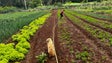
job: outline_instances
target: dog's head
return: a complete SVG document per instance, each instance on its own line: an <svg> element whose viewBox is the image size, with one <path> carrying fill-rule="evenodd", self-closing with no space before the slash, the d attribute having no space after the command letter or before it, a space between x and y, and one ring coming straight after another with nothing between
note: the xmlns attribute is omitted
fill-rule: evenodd
<svg viewBox="0 0 112 63"><path fill-rule="evenodd" d="M47 38L46 42L52 41L52 39L51 38Z"/></svg>

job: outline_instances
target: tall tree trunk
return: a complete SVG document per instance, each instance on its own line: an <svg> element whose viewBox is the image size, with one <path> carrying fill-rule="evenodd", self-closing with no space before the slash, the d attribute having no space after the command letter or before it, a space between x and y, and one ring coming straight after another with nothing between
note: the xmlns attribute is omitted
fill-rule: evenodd
<svg viewBox="0 0 112 63"><path fill-rule="evenodd" d="M26 10L27 9L26 0L24 0L24 4Z"/></svg>

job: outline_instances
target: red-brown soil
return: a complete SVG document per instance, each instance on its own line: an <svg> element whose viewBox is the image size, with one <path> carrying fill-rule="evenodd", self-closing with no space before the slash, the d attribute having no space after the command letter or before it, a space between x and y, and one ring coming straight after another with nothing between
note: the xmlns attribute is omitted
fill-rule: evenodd
<svg viewBox="0 0 112 63"><path fill-rule="evenodd" d="M48 38L52 38L52 30L54 25L57 21L57 17L56 19L57 15L57 11L55 9L53 12L52 10L52 15L48 18L43 26L37 31L33 37L32 36L30 41L31 47L31 49L30 49L28 54L27 54L25 59L22 61L20 62L23 63L38 63L36 58L35 57L41 54L41 53L46 51L47 50L47 46L46 39ZM54 58L49 61L47 62L50 63L55 63L55 58Z"/></svg>
<svg viewBox="0 0 112 63"><path fill-rule="evenodd" d="M47 48L47 46L46 39L50 37L51 38L53 38L53 29L55 25L57 25L55 29L54 40L55 38L54 42L59 63L88 63L86 62L93 63L112 63L112 60L111 60L109 55L107 53L106 54L104 50L99 48L95 43L95 41L98 41L96 40L98 39L94 38L86 32L85 31L87 30L83 30L83 29L79 27L71 21L68 19L66 18L68 17L63 17L62 19L58 19L57 16L57 10L53 10L55 11L52 11L52 15L47 19L45 23L35 34L30 40L31 48L23 61L20 62L23 63L39 63L35 57L36 56L40 55L42 52L46 52ZM83 52L86 51L89 53L88 59L85 61L80 60L82 59L77 59L76 56L77 53ZM53 58L48 58L48 60L44 63L56 63L55 57L51 57ZM58 23L58 24L55 23L59 22ZM91 39L92 38L94 39Z"/></svg>
<svg viewBox="0 0 112 63"><path fill-rule="evenodd" d="M112 29L106 28L103 27L97 24L94 24L82 18L75 15L74 16L76 17L82 20L82 21L91 25L99 28L103 30L112 34Z"/></svg>
<svg viewBox="0 0 112 63"><path fill-rule="evenodd" d="M112 48L112 47L108 46L101 42L100 41L100 40L92 35L90 34L92 33L90 33L76 24L74 22L73 24L73 20L72 22L68 17L66 17L70 22L80 30L81 30L84 35L90 39L93 40L94 44L97 45L98 48L105 51L106 55L107 53L112 60L112 50L111 52ZM91 24L90 23L90 25L91 25Z"/></svg>
<svg viewBox="0 0 112 63"><path fill-rule="evenodd" d="M87 46L86 52L87 50L90 54L90 58L92 59L88 60L89 62L98 63L98 62L103 63L107 63L105 62L111 63L111 59L110 58L104 51L99 49L95 43L94 45L94 41L98 41L96 40L92 40L86 36L86 32L85 32L77 27L77 25L75 25L69 20L65 19L64 23L57 27L61 29L58 30L58 33L59 31L58 36L60 36L62 32L63 33L66 32L64 33L69 33L70 34L70 38L65 40L64 41L61 37L60 42L62 51L66 51L64 54L64 55L63 59L65 56L66 60L64 58L62 61L66 61L67 60L69 62L59 62L62 63L72 63L72 61L74 60L76 62L73 62L74 63L87 63L80 60L77 60L75 56L77 52L81 52L85 51L84 47L85 49ZM106 56L108 58L106 60L102 60L102 56ZM73 51L71 54L70 50L73 48L74 53ZM64 29L64 32L63 31Z"/></svg>

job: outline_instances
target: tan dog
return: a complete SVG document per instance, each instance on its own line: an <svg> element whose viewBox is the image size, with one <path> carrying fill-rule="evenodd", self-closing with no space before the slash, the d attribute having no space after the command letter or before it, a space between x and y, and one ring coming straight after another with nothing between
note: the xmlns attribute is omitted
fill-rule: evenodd
<svg viewBox="0 0 112 63"><path fill-rule="evenodd" d="M49 38L45 41L47 41L48 53L50 56L55 56L55 51L54 44L51 38Z"/></svg>

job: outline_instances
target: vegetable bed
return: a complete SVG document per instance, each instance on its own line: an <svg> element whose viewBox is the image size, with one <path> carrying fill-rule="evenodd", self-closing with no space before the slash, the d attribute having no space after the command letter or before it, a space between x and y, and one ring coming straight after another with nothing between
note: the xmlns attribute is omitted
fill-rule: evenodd
<svg viewBox="0 0 112 63"><path fill-rule="evenodd" d="M47 13L47 11L43 11L45 12L20 12L9 14L11 13L7 14L4 14L0 15L0 42L7 42L5 40L9 38L9 36L10 38L12 34L13 35L15 33L24 26L29 24L29 23L33 21L31 20L35 20L34 19L39 17Z"/></svg>
<svg viewBox="0 0 112 63"><path fill-rule="evenodd" d="M99 40L103 43L105 43L105 45L112 46L112 35L109 33L102 30L98 28L88 24L73 16L74 15L68 14L71 12L67 13L69 12L64 13L68 16L69 16L70 19L75 23L86 30L91 33L91 34L99 39L101 39Z"/></svg>
<svg viewBox="0 0 112 63"><path fill-rule="evenodd" d="M6 63L19 61L25 58L25 56L28 52L28 51L30 48L30 43L29 42L30 36L33 36L35 32L39 29L42 24L44 24L45 20L49 17L50 14L46 14L48 15L45 15L37 19L36 19L29 24L28 26L24 26L20 31L20 32L15 35L12 36L13 42L8 44L1 43L0 46L0 63Z"/></svg>

